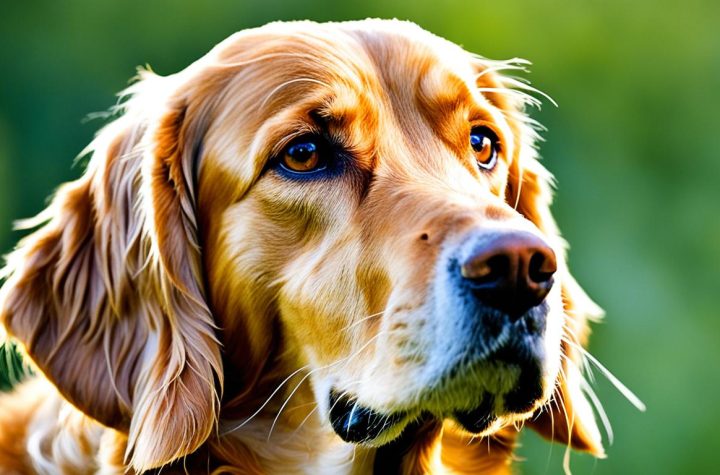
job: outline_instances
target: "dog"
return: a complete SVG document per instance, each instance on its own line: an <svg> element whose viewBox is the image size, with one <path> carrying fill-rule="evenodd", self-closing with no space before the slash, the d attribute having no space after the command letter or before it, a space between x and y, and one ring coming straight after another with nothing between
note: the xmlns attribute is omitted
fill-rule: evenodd
<svg viewBox="0 0 720 475"><path fill-rule="evenodd" d="M90 157L82 177L59 188L45 211L21 225L32 230L8 257L0 297L0 323L31 364L35 374L0 400L0 472L5 473L241 473L509 473L516 436L525 425L570 447L604 457L601 437L579 372L591 320L601 313L569 273L564 244L550 210L553 178L536 157L537 125L524 111L536 101L529 85L506 74L525 67L521 60L493 61L471 54L413 24L392 19L338 23L273 23L232 35L182 72L164 77L142 70L107 124L84 153Z"/></svg>

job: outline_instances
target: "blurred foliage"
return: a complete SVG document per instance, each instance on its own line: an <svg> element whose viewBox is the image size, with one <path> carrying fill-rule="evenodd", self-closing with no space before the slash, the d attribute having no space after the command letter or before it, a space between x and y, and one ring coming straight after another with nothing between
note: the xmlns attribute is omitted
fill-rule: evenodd
<svg viewBox="0 0 720 475"><path fill-rule="evenodd" d="M91 138L101 122L84 120L88 113L105 110L114 103L113 94L124 88L138 65L150 64L161 75L178 71L234 31L281 19L341 20L372 16L408 19L473 51L497 59L521 56L534 62L531 80L561 104L533 114L548 127L541 153L560 183L554 211L572 248L571 265L577 278L608 313L605 322L596 326L590 349L647 403L648 412L638 414L601 376L594 385L613 423L615 442L604 461L573 453L571 465L575 474L635 474L716 473L717 465L712 447L720 447L720 406L714 398L720 391L720 322L716 300L720 294L720 170L717 107L720 102L720 3L709 0L559 1L410 0L349 2L257 0L113 2L35 0L31 2L3 2L0 29L0 246L7 252L19 236L10 232L12 220L39 212L47 195L60 183L82 172L71 161ZM561 473L563 447L546 443L529 433L522 441L520 469L525 474ZM7 384L7 376L0 371L0 385Z"/></svg>
<svg viewBox="0 0 720 475"><path fill-rule="evenodd" d="M23 369L20 358L11 346L0 345L0 391L5 391L11 389L13 385L17 383L21 378L23 374Z"/></svg>

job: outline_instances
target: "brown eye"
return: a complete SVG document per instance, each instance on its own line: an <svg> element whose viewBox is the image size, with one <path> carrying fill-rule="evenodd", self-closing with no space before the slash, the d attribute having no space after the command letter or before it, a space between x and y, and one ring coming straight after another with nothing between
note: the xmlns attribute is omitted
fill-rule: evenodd
<svg viewBox="0 0 720 475"><path fill-rule="evenodd" d="M470 142L471 146L475 152L476 159L479 166L483 169L489 170L493 168L497 161L497 149L498 149L496 136L491 130L485 127L473 128L470 135Z"/></svg>
<svg viewBox="0 0 720 475"><path fill-rule="evenodd" d="M316 171L325 167L325 163L321 160L319 142L313 138L303 138L294 142L285 149L280 162L283 167L290 171L300 173L306 173Z"/></svg>

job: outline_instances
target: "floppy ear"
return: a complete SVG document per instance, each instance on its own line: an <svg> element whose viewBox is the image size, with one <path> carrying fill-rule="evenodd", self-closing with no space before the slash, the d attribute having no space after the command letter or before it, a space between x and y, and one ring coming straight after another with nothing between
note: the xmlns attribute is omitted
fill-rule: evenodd
<svg viewBox="0 0 720 475"><path fill-rule="evenodd" d="M551 403L545 406L540 413L529 420L527 424L548 439L568 444L576 449L589 452L598 457L604 457L601 436L591 407L583 391L583 377L580 371L582 364L582 356L577 348L586 344L589 331L589 319L599 319L603 312L586 294L568 271L565 255L566 244L562 238L550 210L552 199L552 175L537 161L531 141L522 145L519 156L512 165L507 190L507 202L538 227L556 249L561 251L558 256L558 273L564 305L563 339L562 346L562 369ZM533 131L526 131L526 135L534 136Z"/></svg>
<svg viewBox="0 0 720 475"><path fill-rule="evenodd" d="M124 115L103 129L91 146L92 155L83 177L60 187L48 208L29 223L36 230L21 241L3 270L7 280L0 291L0 322L21 345L39 370L56 385L65 398L89 416L128 434L127 460L137 472L161 466L196 450L212 432L218 417L222 373L219 344L216 339L213 319L204 295L193 194L192 163L202 130L199 106L172 89L171 78L160 78L147 73L143 80L129 90L132 97L124 106Z"/></svg>

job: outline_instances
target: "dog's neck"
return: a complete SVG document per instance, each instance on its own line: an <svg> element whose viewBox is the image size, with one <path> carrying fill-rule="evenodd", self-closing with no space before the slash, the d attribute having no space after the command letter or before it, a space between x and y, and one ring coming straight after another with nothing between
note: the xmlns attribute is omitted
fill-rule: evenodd
<svg viewBox="0 0 720 475"><path fill-rule="evenodd" d="M436 421L419 421L408 426L398 440L378 449L344 442L334 432L328 422L323 422L318 414L311 390L299 390L292 396L294 403L283 404L268 404L268 408L253 418L221 422L220 439L210 444L226 448L221 455L213 448L216 456L233 466L238 465L245 473L284 474L298 473L315 474L371 474L468 473L509 474L517 432L513 427L504 429L490 437L471 438L461 434L450 424L442 424Z"/></svg>

